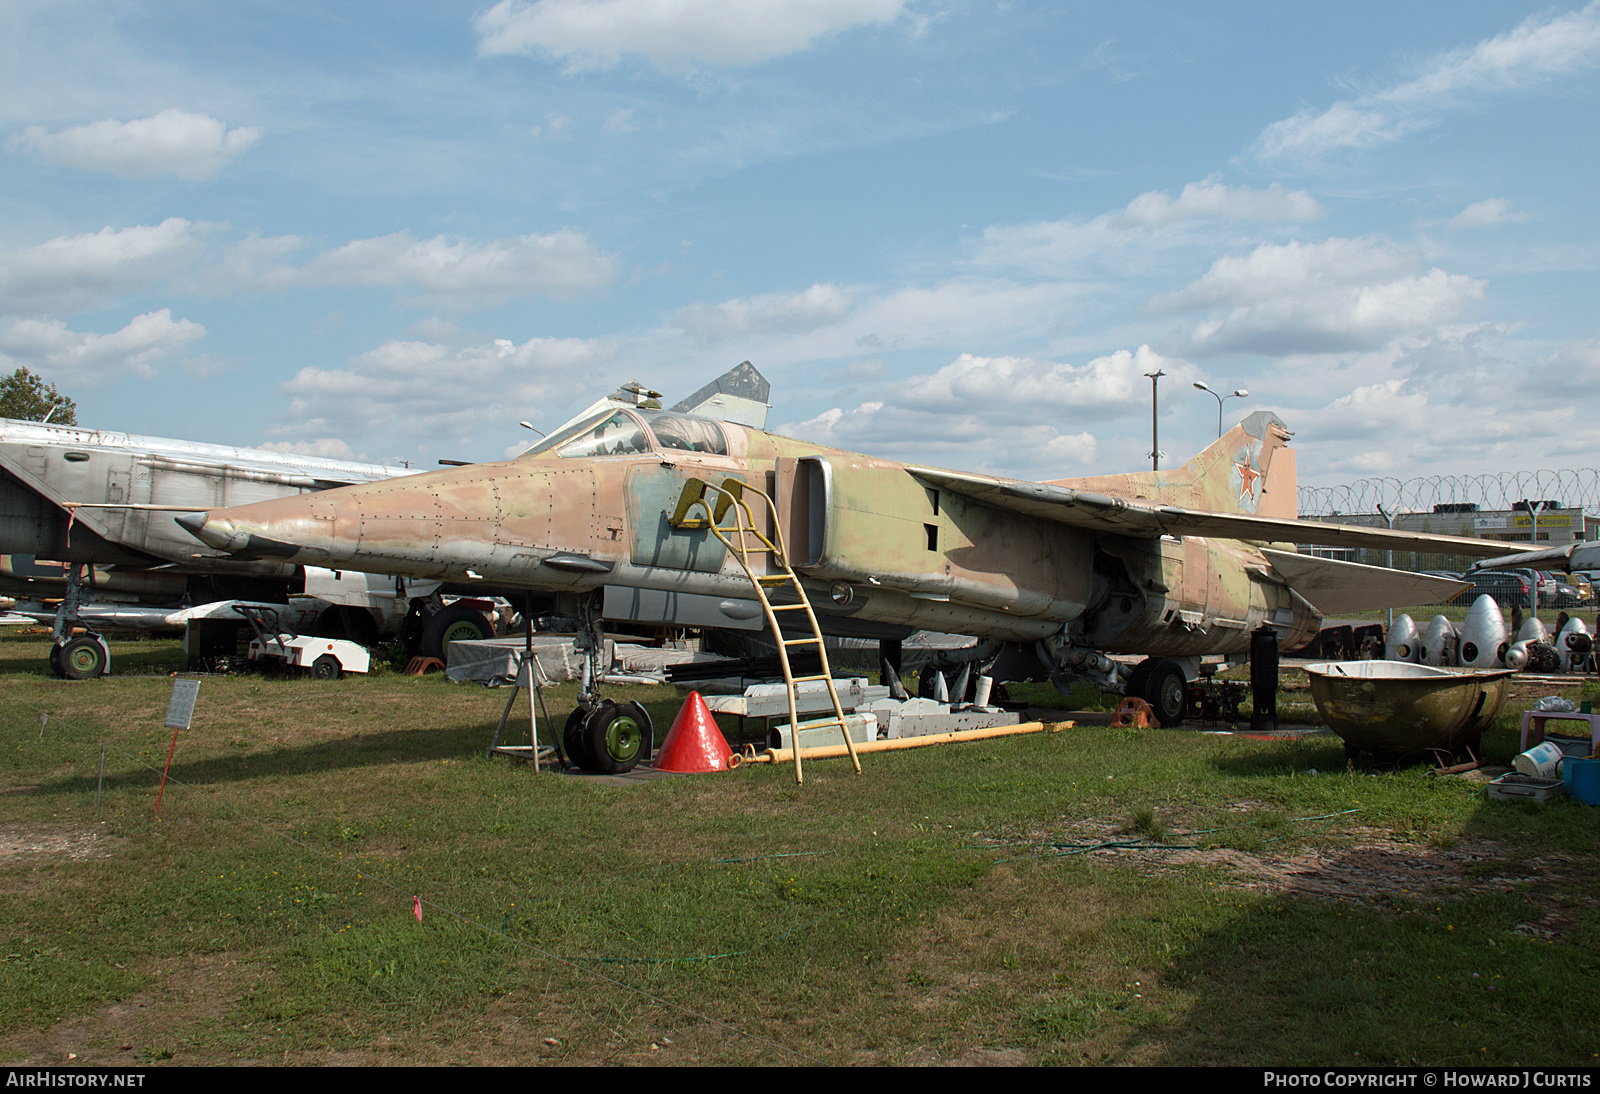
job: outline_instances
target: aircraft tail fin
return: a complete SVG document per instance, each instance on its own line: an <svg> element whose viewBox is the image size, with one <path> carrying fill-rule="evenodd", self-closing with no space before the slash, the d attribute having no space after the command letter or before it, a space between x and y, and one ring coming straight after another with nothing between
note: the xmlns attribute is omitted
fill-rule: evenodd
<svg viewBox="0 0 1600 1094"><path fill-rule="evenodd" d="M764 428L769 407L770 383L749 361L744 361L670 408L676 412L715 418L760 429Z"/></svg>
<svg viewBox="0 0 1600 1094"><path fill-rule="evenodd" d="M1269 411L1255 411L1184 465L1168 470L1053 481L1051 485L1136 498L1193 509L1287 519L1297 519L1295 452L1286 445L1292 435L1280 418Z"/></svg>

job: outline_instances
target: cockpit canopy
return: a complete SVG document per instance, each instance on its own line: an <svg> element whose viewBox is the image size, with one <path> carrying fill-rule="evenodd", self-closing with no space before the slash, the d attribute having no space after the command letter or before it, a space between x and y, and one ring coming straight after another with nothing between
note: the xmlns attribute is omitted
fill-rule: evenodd
<svg viewBox="0 0 1600 1094"><path fill-rule="evenodd" d="M581 458L636 455L658 450L673 450L712 455L728 455L727 440L719 424L711 420L662 411L631 411L619 409L600 413L544 440L524 454L529 456L552 451L561 458Z"/></svg>

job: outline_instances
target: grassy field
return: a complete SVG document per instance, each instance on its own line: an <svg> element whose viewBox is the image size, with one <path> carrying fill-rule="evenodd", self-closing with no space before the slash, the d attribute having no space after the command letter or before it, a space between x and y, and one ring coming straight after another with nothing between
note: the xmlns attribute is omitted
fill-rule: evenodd
<svg viewBox="0 0 1600 1094"><path fill-rule="evenodd" d="M1347 770L1336 738L1297 741L1088 726L982 744L867 756L859 778L842 762L809 763L804 788L770 766L623 786L543 773L483 755L506 693L389 673L334 682L215 677L203 680L193 730L181 735L159 818L152 813L171 732L162 728L175 643L118 643L114 677L74 684L45 677L40 638L0 639L0 730L6 751L0 815L0 1059L41 1063L685 1063L1594 1064L1600 1018L1600 920L1593 877L1600 860L1600 811L1563 800L1544 808L1488 804L1478 783L1421 770ZM663 732L682 699L664 688L634 688ZM1503 758L1513 746L1509 713L1487 747ZM574 701L570 685L550 697L558 721ZM95 806L101 743L107 747L103 796Z"/></svg>

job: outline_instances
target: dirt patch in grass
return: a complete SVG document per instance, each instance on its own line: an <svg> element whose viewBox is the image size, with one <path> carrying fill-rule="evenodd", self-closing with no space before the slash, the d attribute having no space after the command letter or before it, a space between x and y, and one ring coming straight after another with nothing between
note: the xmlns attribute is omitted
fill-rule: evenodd
<svg viewBox="0 0 1600 1094"><path fill-rule="evenodd" d="M110 857L116 840L106 837L96 826L79 824L62 825L0 825L0 867L36 860L40 861L64 858L77 861Z"/></svg>
<svg viewBox="0 0 1600 1094"><path fill-rule="evenodd" d="M186 1032L199 1024L221 1020L233 1010L237 999L260 974L241 964L240 954L219 953L159 961L148 970L156 985L104 1006L87 1015L67 1019L42 1030L21 1032L0 1041L0 1057L16 1064L106 1066L140 1066L167 1061L191 1064L249 1063L217 1055L213 1049L201 1055L190 1052L182 1041Z"/></svg>
<svg viewBox="0 0 1600 1094"><path fill-rule="evenodd" d="M1217 846L1198 848L1120 847L1092 850L1080 856L1089 863L1130 865L1146 876L1188 869L1213 869L1225 873L1237 887L1273 895L1292 895L1354 902L1374 907L1405 908L1489 893L1518 893L1532 913L1517 931L1543 940L1561 940L1585 914L1600 907L1600 899L1587 881L1600 863L1595 857L1568 854L1520 855L1495 840L1462 838L1443 845L1400 842L1372 829L1350 830L1351 841L1339 846L1252 850ZM1130 839L1127 824L1104 820L1073 826L1078 841L1087 833L1108 842ZM1177 835L1172 842L1190 842Z"/></svg>
<svg viewBox="0 0 1600 1094"><path fill-rule="evenodd" d="M1252 853L1226 848L1169 852L1166 861L1171 866L1209 866L1223 868L1236 877L1242 885L1275 893L1288 893L1381 903L1400 897L1412 900L1430 900L1454 897L1469 889L1482 891L1510 889L1512 883L1502 878L1469 875L1467 865L1496 856L1499 849L1492 844L1448 849L1404 845L1385 838L1346 849L1306 849L1285 853Z"/></svg>

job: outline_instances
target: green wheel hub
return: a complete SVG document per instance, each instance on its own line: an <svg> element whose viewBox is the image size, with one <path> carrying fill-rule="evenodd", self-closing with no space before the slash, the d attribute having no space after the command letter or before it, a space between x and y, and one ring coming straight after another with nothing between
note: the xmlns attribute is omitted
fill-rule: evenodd
<svg viewBox="0 0 1600 1094"><path fill-rule="evenodd" d="M464 620L456 623L447 628L442 634L441 645L447 654L451 643L458 640L475 640L481 637L480 628L470 621Z"/></svg>
<svg viewBox="0 0 1600 1094"><path fill-rule="evenodd" d="M632 716L620 715L610 722L605 731L604 741L608 754L618 762L626 761L638 755L641 746L642 732L638 723Z"/></svg>

